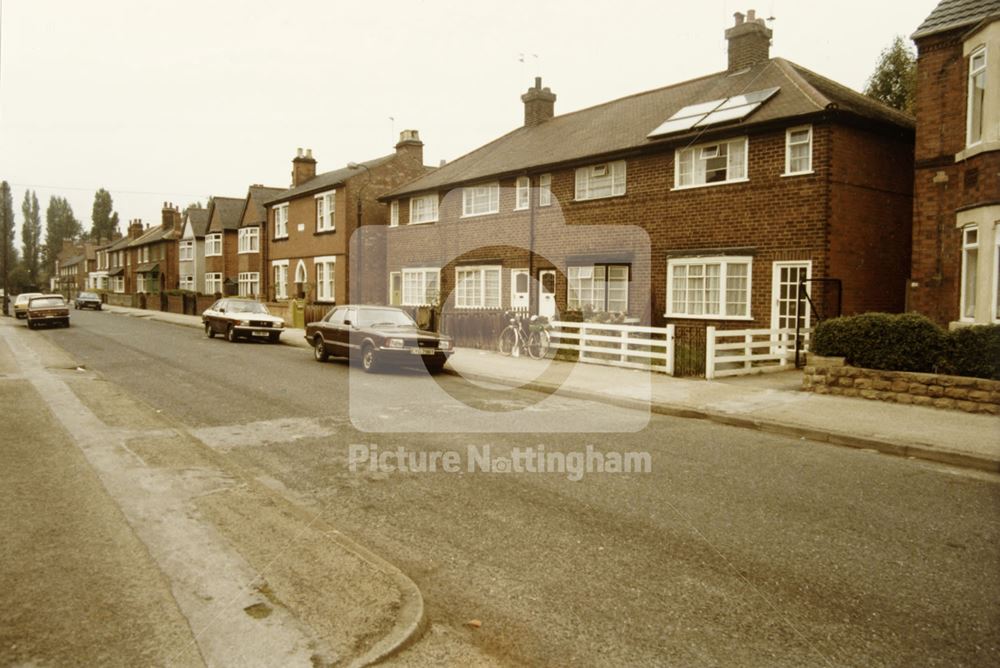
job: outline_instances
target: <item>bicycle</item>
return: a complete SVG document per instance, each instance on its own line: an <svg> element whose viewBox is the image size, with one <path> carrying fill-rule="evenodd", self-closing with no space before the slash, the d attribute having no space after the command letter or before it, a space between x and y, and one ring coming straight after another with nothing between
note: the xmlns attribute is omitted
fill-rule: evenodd
<svg viewBox="0 0 1000 668"><path fill-rule="evenodd" d="M508 311L503 315L509 322L508 326L502 330L498 340L498 350L503 354L518 357L523 349L532 359L543 359L548 353L550 342L550 338L546 328L548 323L547 318L538 316L531 316L528 320L521 315Z"/></svg>

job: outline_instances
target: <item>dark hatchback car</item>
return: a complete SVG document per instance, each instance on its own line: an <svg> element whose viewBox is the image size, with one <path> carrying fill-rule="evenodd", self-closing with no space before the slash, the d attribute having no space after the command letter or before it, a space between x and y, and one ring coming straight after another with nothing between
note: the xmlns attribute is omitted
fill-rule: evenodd
<svg viewBox="0 0 1000 668"><path fill-rule="evenodd" d="M70 327L69 305L60 294L50 294L31 298L28 304L26 314L28 328L33 329L41 325L48 325Z"/></svg>
<svg viewBox="0 0 1000 668"><path fill-rule="evenodd" d="M315 360L323 362L331 356L348 358L359 361L365 371L371 372L383 365L403 365L420 363L432 373L439 372L453 351L451 338L433 332L421 330L413 319L401 309L384 306L346 305L334 308L320 321L306 324L306 339L313 345Z"/></svg>
<svg viewBox="0 0 1000 668"><path fill-rule="evenodd" d="M96 310L101 310L102 304L100 296L95 293L89 292L81 292L74 300L74 308L78 310L81 309L92 308Z"/></svg>
<svg viewBox="0 0 1000 668"><path fill-rule="evenodd" d="M249 299L225 298L216 302L201 314L206 335L211 338L218 334L225 336L228 341L235 342L240 339L265 338L272 343L277 343L284 329L284 322L282 318L270 314L264 304Z"/></svg>

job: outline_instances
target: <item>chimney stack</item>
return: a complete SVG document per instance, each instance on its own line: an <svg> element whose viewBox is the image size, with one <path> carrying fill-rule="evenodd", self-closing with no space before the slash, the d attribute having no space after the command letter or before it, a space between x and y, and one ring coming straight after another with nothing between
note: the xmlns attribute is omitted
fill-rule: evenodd
<svg viewBox="0 0 1000 668"><path fill-rule="evenodd" d="M772 30L766 27L765 20L761 18L757 18L755 10L750 9L745 16L739 12L734 14L734 26L725 31L725 36L728 42L728 71L733 72L745 69L769 60Z"/></svg>
<svg viewBox="0 0 1000 668"><path fill-rule="evenodd" d="M312 152L310 148L304 153L302 148L298 148L296 156L293 160L292 171L292 187L296 187L314 178L316 174L316 161L312 156Z"/></svg>
<svg viewBox="0 0 1000 668"><path fill-rule="evenodd" d="M165 201L161 213L162 228L167 231L180 228L181 216L179 208L171 203Z"/></svg>
<svg viewBox="0 0 1000 668"><path fill-rule="evenodd" d="M423 166L423 143L420 138L418 130L413 129L408 129L400 132L399 140L395 146L396 156L403 157L412 162L418 167Z"/></svg>
<svg viewBox="0 0 1000 668"><path fill-rule="evenodd" d="M144 231L143 226L141 219L134 219L130 220L128 230L128 237L131 239L135 239L142 235Z"/></svg>
<svg viewBox="0 0 1000 668"><path fill-rule="evenodd" d="M521 96L524 106L524 125L529 127L540 124L554 117L554 104L556 100L556 96L548 87L542 88L542 77L535 77L534 86Z"/></svg>

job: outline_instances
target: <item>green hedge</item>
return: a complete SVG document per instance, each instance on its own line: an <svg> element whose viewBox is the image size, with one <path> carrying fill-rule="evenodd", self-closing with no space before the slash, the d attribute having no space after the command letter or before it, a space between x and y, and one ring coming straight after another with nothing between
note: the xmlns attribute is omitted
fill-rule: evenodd
<svg viewBox="0 0 1000 668"><path fill-rule="evenodd" d="M813 333L812 348L819 355L844 357L849 364L871 369L938 373L1000 379L1000 325L970 327L948 332L925 317L914 313L897 314L868 313L854 316L831 319L818 324Z"/></svg>

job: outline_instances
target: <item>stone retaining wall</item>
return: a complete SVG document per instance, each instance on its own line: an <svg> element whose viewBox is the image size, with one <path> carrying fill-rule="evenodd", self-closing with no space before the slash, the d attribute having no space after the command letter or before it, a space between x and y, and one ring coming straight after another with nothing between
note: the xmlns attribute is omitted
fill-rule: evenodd
<svg viewBox="0 0 1000 668"><path fill-rule="evenodd" d="M823 394L829 394L949 409L956 409L974 413L1000 414L1000 381L934 374L875 370L844 365L843 358L823 357L810 355L803 377L803 390Z"/></svg>

